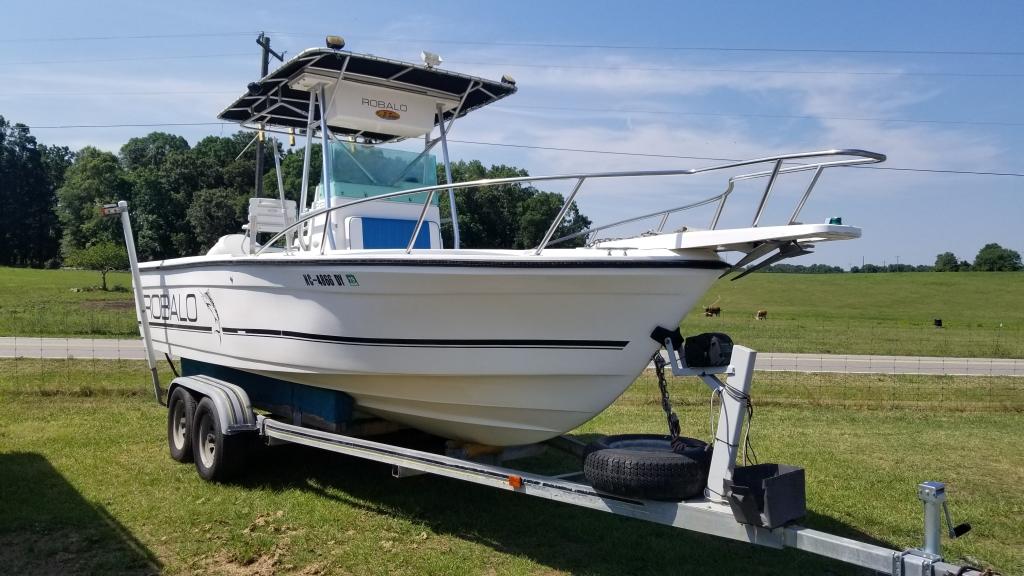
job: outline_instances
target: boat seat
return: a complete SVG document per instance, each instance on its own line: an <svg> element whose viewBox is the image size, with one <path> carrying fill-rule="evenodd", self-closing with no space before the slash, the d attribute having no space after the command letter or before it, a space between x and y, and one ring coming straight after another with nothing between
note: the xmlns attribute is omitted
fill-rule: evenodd
<svg viewBox="0 0 1024 576"><path fill-rule="evenodd" d="M259 233L279 233L296 221L296 201L286 200L283 209L280 199L268 198L249 198L248 223L245 227L253 243Z"/></svg>
<svg viewBox="0 0 1024 576"><path fill-rule="evenodd" d="M408 219L359 217L347 217L345 221L346 235L349 241L349 247L353 249L399 249L406 248L409 240L415 228L416 220ZM425 221L422 226L413 247L420 249L441 248L439 228L436 222Z"/></svg>

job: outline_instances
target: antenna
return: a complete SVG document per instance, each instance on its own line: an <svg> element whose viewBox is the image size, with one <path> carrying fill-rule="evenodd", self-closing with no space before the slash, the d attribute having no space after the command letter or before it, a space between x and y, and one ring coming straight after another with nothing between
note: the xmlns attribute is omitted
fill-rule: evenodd
<svg viewBox="0 0 1024 576"><path fill-rule="evenodd" d="M262 31L255 42L262 48L261 57L261 79L267 75L269 71L269 57L273 56L279 61L283 61L284 52L278 54L270 48L271 39ZM255 192L256 197L261 197L263 189L263 151L264 139L261 123L261 128L258 132L257 137L256 159L255 182Z"/></svg>
<svg viewBox="0 0 1024 576"><path fill-rule="evenodd" d="M431 52L425 51L421 51L421 58L424 64L429 68L433 68L437 67L441 64L443 60L440 55Z"/></svg>

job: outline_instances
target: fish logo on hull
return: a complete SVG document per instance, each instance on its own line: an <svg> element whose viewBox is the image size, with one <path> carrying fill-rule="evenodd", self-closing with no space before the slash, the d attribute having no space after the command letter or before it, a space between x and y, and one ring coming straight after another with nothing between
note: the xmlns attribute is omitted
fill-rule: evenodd
<svg viewBox="0 0 1024 576"><path fill-rule="evenodd" d="M389 120L397 120L400 118L400 114L392 110L384 109L380 109L375 112L376 116L382 119Z"/></svg>

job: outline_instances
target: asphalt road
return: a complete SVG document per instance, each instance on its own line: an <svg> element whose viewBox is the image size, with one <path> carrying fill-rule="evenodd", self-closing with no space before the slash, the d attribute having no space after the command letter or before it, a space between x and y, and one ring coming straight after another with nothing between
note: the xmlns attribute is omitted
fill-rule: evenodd
<svg viewBox="0 0 1024 576"><path fill-rule="evenodd" d="M987 376L1024 376L1024 359L957 358L897 356L758 353L755 366L755 370L778 371L888 374L919 374ZM90 339L66 338L0 337L0 358L22 357L33 358L122 359L141 360L145 358L141 339Z"/></svg>

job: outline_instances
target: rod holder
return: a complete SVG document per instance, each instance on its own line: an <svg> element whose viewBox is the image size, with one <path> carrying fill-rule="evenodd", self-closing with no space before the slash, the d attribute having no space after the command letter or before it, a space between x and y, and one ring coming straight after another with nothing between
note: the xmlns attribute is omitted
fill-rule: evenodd
<svg viewBox="0 0 1024 576"><path fill-rule="evenodd" d="M144 298L134 238L130 220L127 202L122 200L114 204L106 204L101 207L101 214L105 217L119 217L123 230L132 280L132 285L137 315L139 320L146 353L146 361L151 374L154 395L157 402L163 406L164 402L158 372L150 325Z"/></svg>

